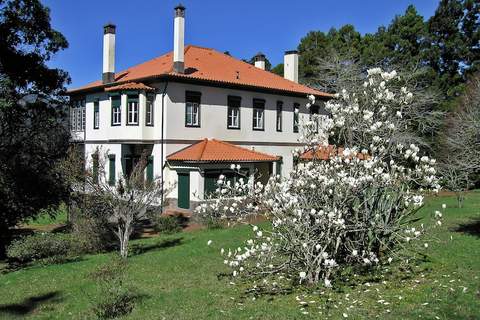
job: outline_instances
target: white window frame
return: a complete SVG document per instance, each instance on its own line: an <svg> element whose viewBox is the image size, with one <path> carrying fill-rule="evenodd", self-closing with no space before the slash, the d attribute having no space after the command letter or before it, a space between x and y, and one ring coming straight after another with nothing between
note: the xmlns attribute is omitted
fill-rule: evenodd
<svg viewBox="0 0 480 320"><path fill-rule="evenodd" d="M152 96L148 96L147 94L146 108L145 113L146 111L145 125L148 126L154 126L154 97Z"/></svg>
<svg viewBox="0 0 480 320"><path fill-rule="evenodd" d="M78 132L80 132L85 131L86 115L85 104L85 100L75 100L77 101L73 101L72 106L70 109L70 127L71 131Z"/></svg>
<svg viewBox="0 0 480 320"><path fill-rule="evenodd" d="M188 127L198 127L200 124L199 120L199 116L200 104L196 102L186 102L186 112L185 125ZM190 117L190 122L189 119L189 115Z"/></svg>
<svg viewBox="0 0 480 320"><path fill-rule="evenodd" d="M121 125L121 106L117 106L119 107L113 107L112 116L113 117L112 121L112 125Z"/></svg>
<svg viewBox="0 0 480 320"><path fill-rule="evenodd" d="M254 108L253 111L253 129L256 130L264 130L264 116L265 112L264 108Z"/></svg>
<svg viewBox="0 0 480 320"><path fill-rule="evenodd" d="M228 107L228 128L240 129L240 107L237 107L232 106Z"/></svg>
<svg viewBox="0 0 480 320"><path fill-rule="evenodd" d="M138 125L139 123L139 102L137 101L128 101L127 106L127 125Z"/></svg>

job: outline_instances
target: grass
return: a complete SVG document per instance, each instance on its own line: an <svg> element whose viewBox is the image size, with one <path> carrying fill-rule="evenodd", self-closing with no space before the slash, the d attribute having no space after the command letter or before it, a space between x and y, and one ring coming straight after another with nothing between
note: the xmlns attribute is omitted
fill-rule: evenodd
<svg viewBox="0 0 480 320"><path fill-rule="evenodd" d="M480 319L480 191L468 195L463 209L455 208L455 197L441 197L429 199L422 212L425 217L443 203L447 203L444 225L434 231L435 243L430 245L428 261L421 263L411 279L406 275L399 275L366 285L344 288L340 291L327 292L322 296L309 295L308 300L316 300L303 310L309 314L303 314L295 297L303 293L297 292L287 295L261 297L253 301L251 296L244 296L241 287L229 285L230 279L218 276L227 271L219 254L220 247L237 247L249 234L249 227L191 232L134 241L141 252L129 258L131 273L130 278L143 296L127 319L318 319L328 314L334 319L342 318L345 312L349 319L370 319L378 316L382 319L463 319ZM89 310L96 297L95 283L87 275L99 265L108 262L112 254L101 254L83 257L80 261L58 265L35 266L0 276L0 318L65 319L90 319L92 315ZM327 297L334 300L326 305ZM208 239L214 242L207 247Z"/></svg>
<svg viewBox="0 0 480 320"><path fill-rule="evenodd" d="M67 222L67 208L65 204L61 204L58 208L51 209L42 211L39 216L34 219L29 220L26 224L26 227L33 228L40 228L47 227L53 225L63 224Z"/></svg>

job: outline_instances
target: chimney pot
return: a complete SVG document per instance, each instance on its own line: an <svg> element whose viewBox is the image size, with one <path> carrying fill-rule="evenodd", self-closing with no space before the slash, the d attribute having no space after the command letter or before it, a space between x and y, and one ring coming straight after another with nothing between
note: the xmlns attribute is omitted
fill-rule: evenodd
<svg viewBox="0 0 480 320"><path fill-rule="evenodd" d="M185 17L185 7L180 4L174 8L175 12L174 25L174 41L173 64L173 68L176 73L184 73L184 39Z"/></svg>
<svg viewBox="0 0 480 320"><path fill-rule="evenodd" d="M264 54L260 52L254 57L254 61L255 67L256 67L260 69L265 70L266 66L266 58Z"/></svg>
<svg viewBox="0 0 480 320"><path fill-rule="evenodd" d="M108 23L102 28L104 29L103 44L103 64L102 83L107 84L105 83L110 83L114 82L115 76L115 45L116 27L113 23Z"/></svg>
<svg viewBox="0 0 480 320"><path fill-rule="evenodd" d="M294 82L298 83L298 72L299 58L298 51L296 50L288 50L290 51L285 51L284 60L284 78Z"/></svg>

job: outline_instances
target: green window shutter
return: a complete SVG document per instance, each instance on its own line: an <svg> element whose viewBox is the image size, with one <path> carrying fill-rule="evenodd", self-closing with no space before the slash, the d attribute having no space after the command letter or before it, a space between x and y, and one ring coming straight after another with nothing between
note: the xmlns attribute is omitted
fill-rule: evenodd
<svg viewBox="0 0 480 320"><path fill-rule="evenodd" d="M93 154L92 155L92 173L94 181L94 182L98 183L98 179L99 163L98 152L97 152Z"/></svg>
<svg viewBox="0 0 480 320"><path fill-rule="evenodd" d="M151 157L148 157L146 170L147 180L149 182L153 182L153 156L149 156Z"/></svg>
<svg viewBox="0 0 480 320"><path fill-rule="evenodd" d="M115 163L115 155L110 155L108 156L109 160L109 180L108 182L110 186L114 186L116 182Z"/></svg>

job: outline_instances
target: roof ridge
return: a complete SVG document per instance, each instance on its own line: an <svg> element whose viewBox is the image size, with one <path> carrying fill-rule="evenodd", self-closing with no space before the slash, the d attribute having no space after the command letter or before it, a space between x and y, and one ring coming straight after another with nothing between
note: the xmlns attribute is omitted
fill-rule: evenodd
<svg viewBox="0 0 480 320"><path fill-rule="evenodd" d="M254 150L249 149L245 147L238 146L238 145L221 140L211 139L220 143L237 148L247 151L251 153L256 153L261 154L265 156L276 158L278 158L278 156L273 156L269 154L262 152Z"/></svg>
<svg viewBox="0 0 480 320"><path fill-rule="evenodd" d="M201 142L203 142L203 147L200 153L200 156L198 160L202 159L204 153L207 145L208 143L208 138L204 138Z"/></svg>

